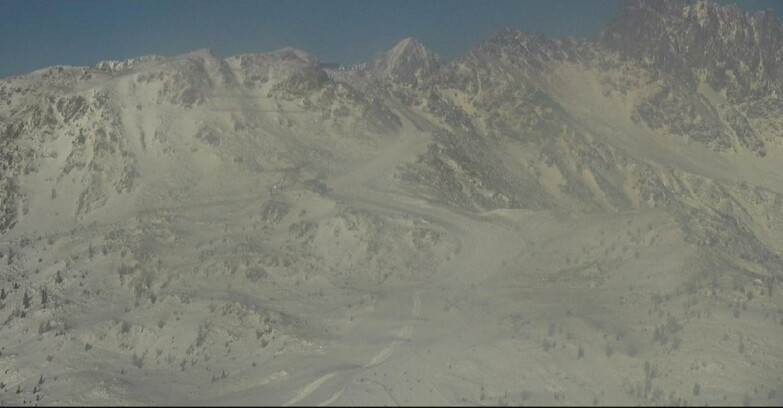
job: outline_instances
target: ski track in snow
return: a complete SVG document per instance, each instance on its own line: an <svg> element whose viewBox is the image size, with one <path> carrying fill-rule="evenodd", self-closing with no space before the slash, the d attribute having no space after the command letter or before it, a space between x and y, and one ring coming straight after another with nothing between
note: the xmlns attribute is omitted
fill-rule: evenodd
<svg viewBox="0 0 783 408"><path fill-rule="evenodd" d="M332 372L321 377L315 381L309 384L299 391L295 397L283 404L283 406L290 406L298 402L308 396L317 389L325 382L337 374L336 372Z"/></svg>

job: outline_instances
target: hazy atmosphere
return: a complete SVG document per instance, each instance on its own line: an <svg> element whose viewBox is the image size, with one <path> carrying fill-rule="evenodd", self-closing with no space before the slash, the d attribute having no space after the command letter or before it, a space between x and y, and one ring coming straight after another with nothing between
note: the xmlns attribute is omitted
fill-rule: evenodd
<svg viewBox="0 0 783 408"><path fill-rule="evenodd" d="M638 0L634 1L132 1L0 1L0 279L0 405L706 405L783 406L783 26L783 4L774 1Z"/></svg>

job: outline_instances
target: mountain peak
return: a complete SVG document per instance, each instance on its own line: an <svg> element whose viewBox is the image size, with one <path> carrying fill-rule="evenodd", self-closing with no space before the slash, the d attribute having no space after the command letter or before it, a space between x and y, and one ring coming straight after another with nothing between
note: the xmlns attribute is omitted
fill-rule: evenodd
<svg viewBox="0 0 783 408"><path fill-rule="evenodd" d="M209 58L218 58L214 51L212 49L208 48L201 48L194 50L185 54L182 55L188 57L190 56Z"/></svg>
<svg viewBox="0 0 783 408"><path fill-rule="evenodd" d="M273 51L267 54L290 59L298 59L304 61L311 61L316 59L313 55L305 51L296 48L290 47L284 47L284 48Z"/></svg>
<svg viewBox="0 0 783 408"><path fill-rule="evenodd" d="M540 64L550 59L563 59L568 57L568 50L580 41L572 38L558 39L551 39L540 33L529 33L516 28L504 28L492 34L476 46L466 55L464 59L480 61L482 65L489 59L499 58L514 62L533 66L540 70Z"/></svg>
<svg viewBox="0 0 783 408"><path fill-rule="evenodd" d="M606 30L602 31L596 39L603 44L643 63L674 75L687 83L697 83L697 77L703 77L715 89L727 89L729 95L741 98L750 91L754 83L766 86L780 87L783 74L783 25L773 13L758 13L752 16L736 6L722 6L711 0L663 1L637 0L621 7L610 22Z"/></svg>
<svg viewBox="0 0 783 408"><path fill-rule="evenodd" d="M398 42L392 49L401 48L409 48L413 47L418 48L424 48L423 44L417 39L413 37L406 37Z"/></svg>
<svg viewBox="0 0 783 408"><path fill-rule="evenodd" d="M419 41L412 37L407 37L397 43L391 50L376 57L370 65L370 70L379 78L388 79L416 87L420 85L433 73L438 70L443 63L439 56L427 48Z"/></svg>
<svg viewBox="0 0 783 408"><path fill-rule="evenodd" d="M95 68L109 72L120 72L150 61L159 61L164 59L165 57L154 55L149 55L122 60L104 60L95 65Z"/></svg>

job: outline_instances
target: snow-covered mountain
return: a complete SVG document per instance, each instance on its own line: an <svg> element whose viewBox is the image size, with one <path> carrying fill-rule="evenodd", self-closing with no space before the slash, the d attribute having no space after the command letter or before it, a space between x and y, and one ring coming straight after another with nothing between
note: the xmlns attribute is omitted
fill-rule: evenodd
<svg viewBox="0 0 783 408"><path fill-rule="evenodd" d="M221 58L206 49L174 57L154 56L98 63L95 67L54 67L0 80L0 337L0 402L112 404L529 404L781 404L783 363L783 302L779 292L783 269L783 135L781 22L772 12L749 14L736 7L698 0L627 2L595 40L551 39L514 29L502 29L448 63L411 37L354 70L331 70L305 51L291 49Z"/></svg>
<svg viewBox="0 0 783 408"><path fill-rule="evenodd" d="M424 84L427 78L440 68L443 63L439 56L427 48L416 39L410 37L402 40L389 51L378 56L369 64L368 68L372 75L383 81L391 81L416 87Z"/></svg>

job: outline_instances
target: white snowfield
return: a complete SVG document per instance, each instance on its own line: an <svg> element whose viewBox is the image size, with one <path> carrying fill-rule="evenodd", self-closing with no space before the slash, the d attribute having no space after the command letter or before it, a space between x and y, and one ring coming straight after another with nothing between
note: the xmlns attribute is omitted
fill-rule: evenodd
<svg viewBox="0 0 783 408"><path fill-rule="evenodd" d="M703 81L690 87L673 74L591 42L549 40L505 29L449 64L411 38L357 69L324 71L315 57L295 49L220 59L205 49L181 56L103 62L96 67L55 67L0 81L0 336L0 405L708 405L783 405L783 137L783 109L772 96L756 92L744 99L726 91L743 85L738 78L721 90L701 71Z"/></svg>

